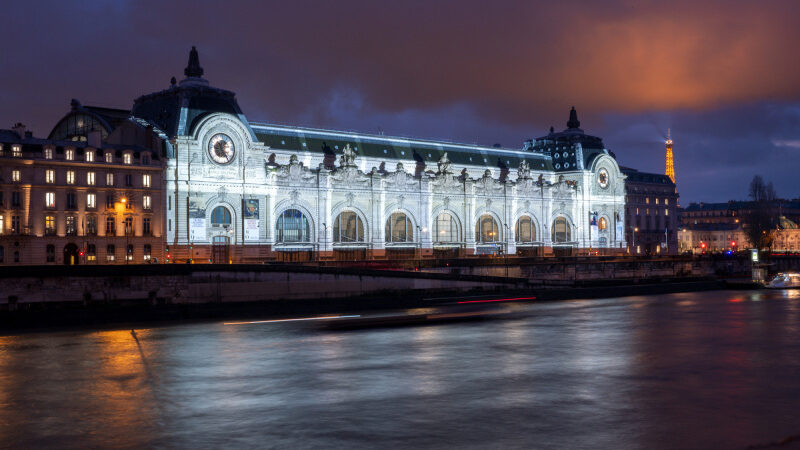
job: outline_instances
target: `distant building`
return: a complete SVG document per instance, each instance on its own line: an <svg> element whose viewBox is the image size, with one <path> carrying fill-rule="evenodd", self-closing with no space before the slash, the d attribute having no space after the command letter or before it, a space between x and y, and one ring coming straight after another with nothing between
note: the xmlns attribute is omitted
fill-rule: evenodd
<svg viewBox="0 0 800 450"><path fill-rule="evenodd" d="M746 225L734 219L730 220L718 220L722 218L731 218L736 216L728 215L720 212L716 215L707 215L708 221L681 225L679 233L679 244L680 252L697 254L704 253L719 253L729 251L737 251L752 248L745 230ZM800 229L796 223L781 215L774 231L774 238L771 250L777 253L795 253L800 252Z"/></svg>
<svg viewBox="0 0 800 450"><path fill-rule="evenodd" d="M621 167L621 172L627 176L625 185L626 197L625 211L627 227L625 239L629 246L629 253L641 255L675 254L679 253L678 242L678 200L679 196L675 185L667 175L642 172L626 167Z"/></svg>
<svg viewBox="0 0 800 450"><path fill-rule="evenodd" d="M699 224L718 223L739 224L750 210L754 203L747 201L731 201L722 203L692 203L687 207L680 210L681 224L691 226ZM789 200L779 199L776 203L776 207L779 215L783 216L795 223L800 222L800 199Z"/></svg>
<svg viewBox="0 0 800 450"><path fill-rule="evenodd" d="M117 131L127 128L129 136L150 137L150 142L140 140L129 145L104 143L101 137L103 132L95 126L60 131L55 135L65 140L38 139L19 124L12 130L0 130L0 264L109 264L146 263L156 258L163 259L163 174L162 141L140 124L118 124ZM112 129L108 141L114 141L115 137ZM72 123L70 118L61 123Z"/></svg>

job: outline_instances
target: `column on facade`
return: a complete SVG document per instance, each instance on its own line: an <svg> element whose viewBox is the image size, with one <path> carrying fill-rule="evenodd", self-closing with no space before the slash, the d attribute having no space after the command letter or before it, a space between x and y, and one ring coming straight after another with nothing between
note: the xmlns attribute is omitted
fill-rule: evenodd
<svg viewBox="0 0 800 450"><path fill-rule="evenodd" d="M330 177L328 171L321 167L319 172L318 191L319 205L318 209L317 232L318 237L317 241L320 251L325 252L332 252L333 223L331 215L332 201L332 193Z"/></svg>
<svg viewBox="0 0 800 450"><path fill-rule="evenodd" d="M372 217L372 246L373 252L377 251L378 254L382 254L385 250L385 234L383 231L383 226L386 220L385 213L385 187L381 175L374 171L371 175Z"/></svg>
<svg viewBox="0 0 800 450"><path fill-rule="evenodd" d="M474 185L471 181L465 180L463 188L463 197L462 201L463 209L463 222L462 226L463 238L467 249L475 250L475 235L474 231L475 227L473 220L475 208L476 196Z"/></svg>
<svg viewBox="0 0 800 450"><path fill-rule="evenodd" d="M506 255L512 255L516 254L515 225L516 221L515 212L517 208L516 186L511 186L506 182L505 196L504 198L505 218L504 218L506 225L505 227Z"/></svg>
<svg viewBox="0 0 800 450"><path fill-rule="evenodd" d="M431 184L429 180L423 178L419 183L418 201L419 207L417 220L420 225L420 234L418 238L420 247L426 249L432 249L433 245L431 236L434 230L432 212L432 199Z"/></svg>

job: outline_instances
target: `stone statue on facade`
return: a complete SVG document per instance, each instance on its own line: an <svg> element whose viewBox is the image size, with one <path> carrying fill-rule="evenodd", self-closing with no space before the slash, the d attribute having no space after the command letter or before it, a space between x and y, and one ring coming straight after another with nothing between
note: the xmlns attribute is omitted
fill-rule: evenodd
<svg viewBox="0 0 800 450"><path fill-rule="evenodd" d="M447 152L444 152L444 153L438 162L438 165L439 173L444 174L451 173L451 163L448 157Z"/></svg>
<svg viewBox="0 0 800 450"><path fill-rule="evenodd" d="M356 152L351 148L348 143L343 149L343 153L340 159L340 167L356 167L354 161L356 157Z"/></svg>
<svg viewBox="0 0 800 450"><path fill-rule="evenodd" d="M529 164L524 159L520 164L518 170L518 179L520 180L529 179L530 177L530 169Z"/></svg>

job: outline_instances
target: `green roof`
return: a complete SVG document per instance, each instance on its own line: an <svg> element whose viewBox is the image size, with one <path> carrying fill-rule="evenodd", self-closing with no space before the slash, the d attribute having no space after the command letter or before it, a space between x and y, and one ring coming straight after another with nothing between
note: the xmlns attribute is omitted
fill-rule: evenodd
<svg viewBox="0 0 800 450"><path fill-rule="evenodd" d="M456 143L424 140L315 129L263 124L250 122L250 124L258 140L275 150L298 151L305 151L328 154L333 162L341 154L344 147L349 144L356 152L358 156L368 157L387 161L412 159L426 164L426 170L434 170L443 153L447 151L449 160L457 166L469 165L503 169L515 170L522 160L526 160L532 170L545 170L552 171L552 161L548 155L536 154L525 151Z"/></svg>

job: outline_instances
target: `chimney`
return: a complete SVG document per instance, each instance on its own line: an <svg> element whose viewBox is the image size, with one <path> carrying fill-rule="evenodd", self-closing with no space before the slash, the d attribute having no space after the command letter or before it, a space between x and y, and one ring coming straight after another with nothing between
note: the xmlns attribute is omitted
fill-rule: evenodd
<svg viewBox="0 0 800 450"><path fill-rule="evenodd" d="M145 130L145 146L148 148L153 149L154 147L153 137L154 135L154 130L152 125L147 125L147 126Z"/></svg>
<svg viewBox="0 0 800 450"><path fill-rule="evenodd" d="M16 132L19 135L20 139L24 139L25 137L26 126L18 121L12 128L12 130Z"/></svg>
<svg viewBox="0 0 800 450"><path fill-rule="evenodd" d="M98 149L102 147L102 136L101 131L97 130L93 130L88 132L87 138L87 142L88 146Z"/></svg>

